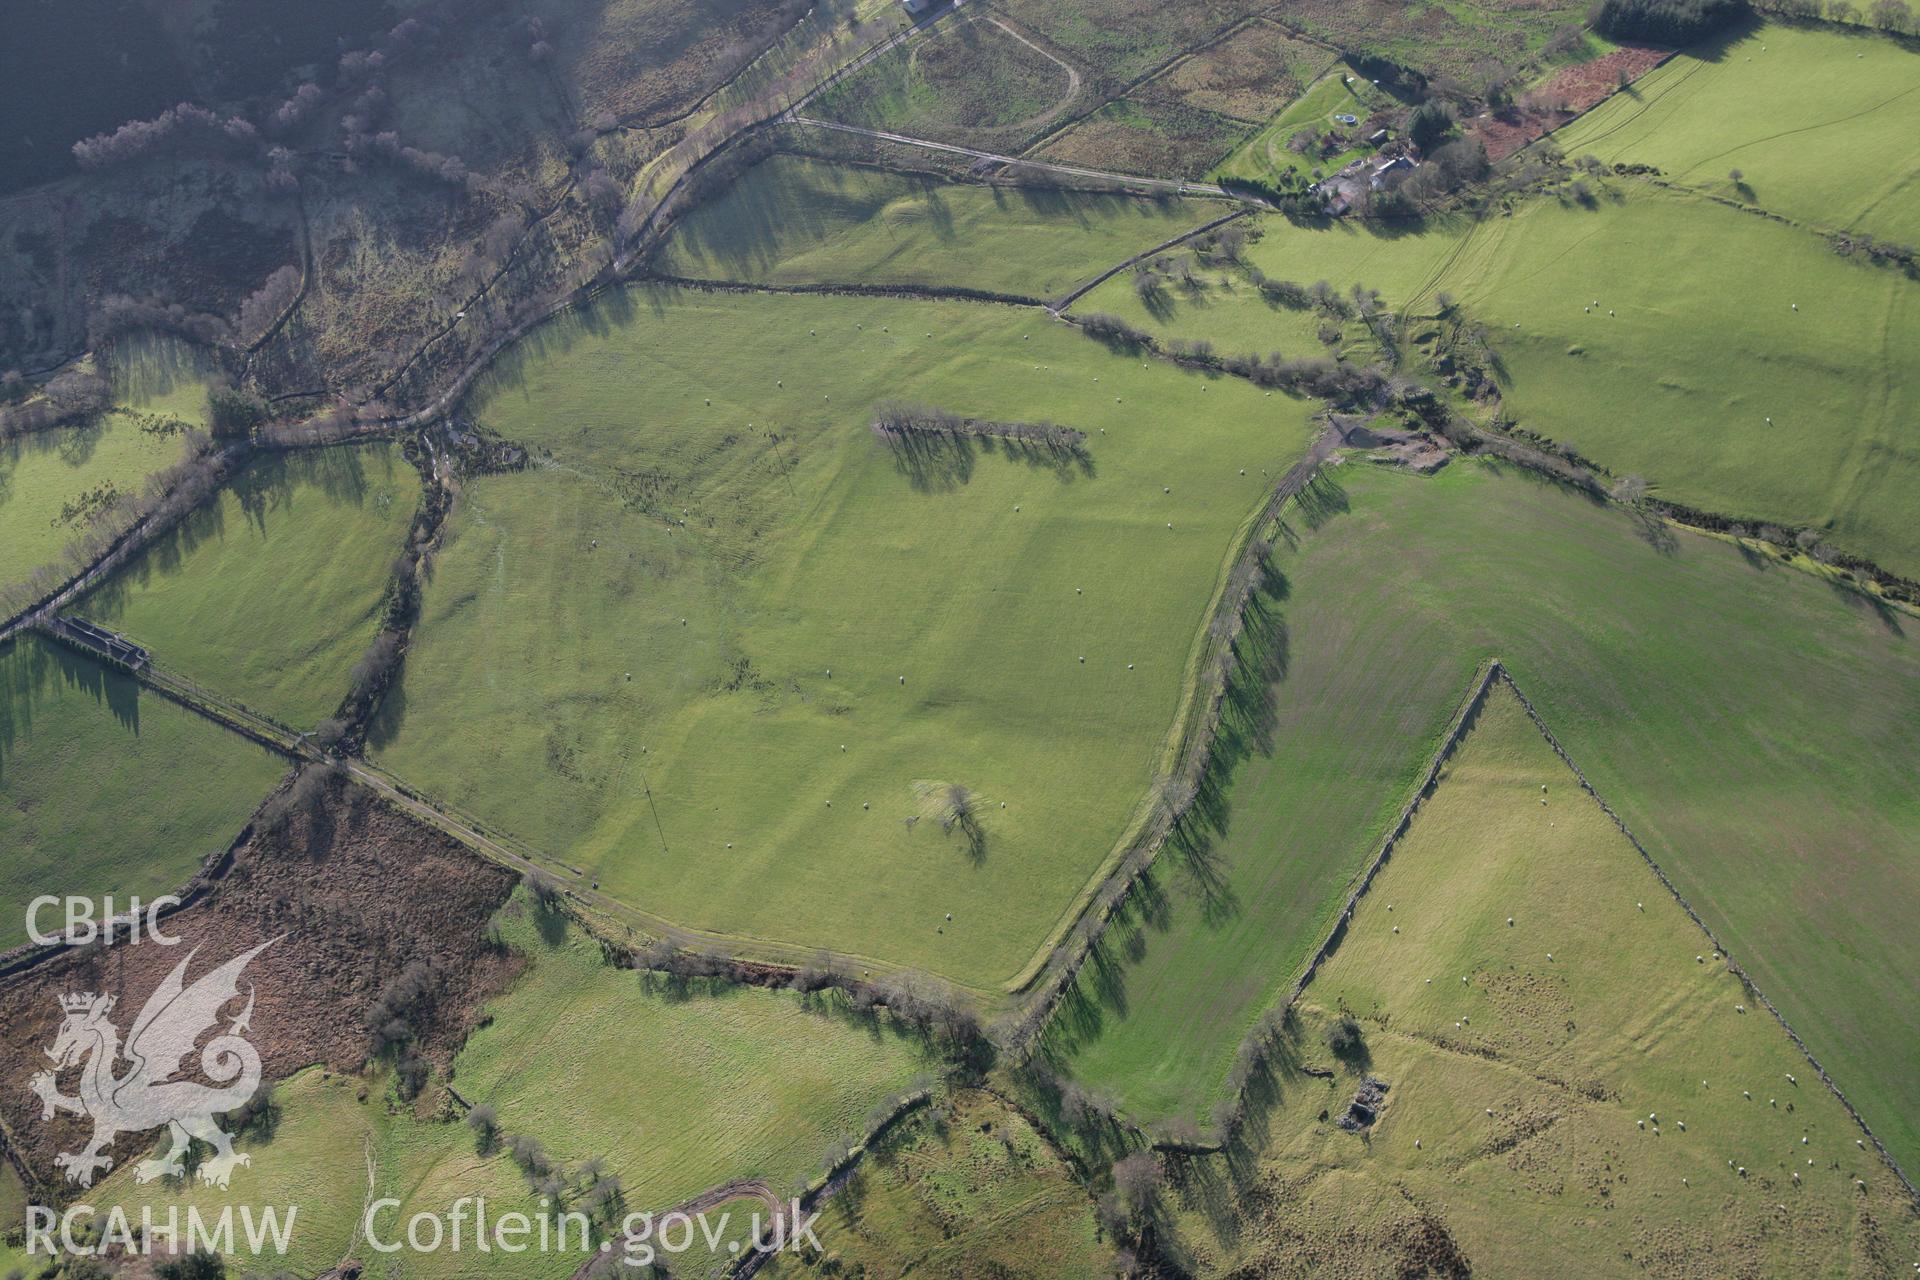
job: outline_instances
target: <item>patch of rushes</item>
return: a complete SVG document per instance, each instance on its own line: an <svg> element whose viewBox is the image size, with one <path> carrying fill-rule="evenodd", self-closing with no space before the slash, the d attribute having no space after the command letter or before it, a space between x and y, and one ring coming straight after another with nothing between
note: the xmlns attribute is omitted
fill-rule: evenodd
<svg viewBox="0 0 1920 1280"><path fill-rule="evenodd" d="M871 1146L848 1183L823 1204L816 1230L823 1252L777 1257L766 1273L781 1280L799 1280L826 1272L831 1258L841 1273L900 1276L915 1271L965 1275L1044 1275L1062 1280L1109 1275L1113 1247L1101 1240L1090 1198L1050 1143L1016 1110L989 1092L964 1090L913 1115Z"/></svg>
<svg viewBox="0 0 1920 1280"><path fill-rule="evenodd" d="M1138 92L1109 103L1048 140L1032 154L1039 160L1111 170L1143 177L1197 179L1205 175L1249 130L1245 123L1174 98Z"/></svg>
<svg viewBox="0 0 1920 1280"><path fill-rule="evenodd" d="M1324 46L1299 38L1265 19L1254 19L1225 37L1182 58L1137 91L1250 123L1265 121L1287 102L1299 96L1332 65L1336 55Z"/></svg>

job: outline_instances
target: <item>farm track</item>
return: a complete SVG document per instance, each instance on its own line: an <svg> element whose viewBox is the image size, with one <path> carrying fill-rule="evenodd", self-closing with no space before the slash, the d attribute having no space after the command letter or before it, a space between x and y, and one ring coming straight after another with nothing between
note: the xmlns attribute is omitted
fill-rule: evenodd
<svg viewBox="0 0 1920 1280"><path fill-rule="evenodd" d="M1008 132L1037 132L1047 128L1073 105L1081 90L1083 79L1078 69L1064 59L1047 50L1000 18L990 15L986 20L1020 43L1064 70L1068 77L1068 86L1061 98L1053 107L1026 119L1005 127Z"/></svg>
<svg viewBox="0 0 1920 1280"><path fill-rule="evenodd" d="M1022 167L1064 176L1111 182L1182 195L1224 197L1228 194L1218 185L1177 179L1154 178L1028 159L831 121L791 113L781 119L794 124L838 131L882 141L971 158L977 161Z"/></svg>
<svg viewBox="0 0 1920 1280"><path fill-rule="evenodd" d="M729 1201L737 1199L756 1199L768 1208L772 1217L772 1232L768 1235L756 1234L756 1238L772 1241L783 1240L787 1229L787 1205L766 1182L756 1179L743 1179L718 1185L654 1216L656 1224L674 1216L690 1217L705 1213ZM570 1280L590 1280L605 1254L591 1256L571 1273Z"/></svg>

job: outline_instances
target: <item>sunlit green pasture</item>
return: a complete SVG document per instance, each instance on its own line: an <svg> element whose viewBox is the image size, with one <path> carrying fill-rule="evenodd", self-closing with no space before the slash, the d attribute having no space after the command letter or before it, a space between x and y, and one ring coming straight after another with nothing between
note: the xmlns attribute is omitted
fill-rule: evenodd
<svg viewBox="0 0 1920 1280"><path fill-rule="evenodd" d="M543 331L474 406L481 423L542 453L534 469L467 483L439 555L402 680L373 734L373 755L409 781L588 873L603 891L687 927L924 968L984 989L1020 972L1111 852L1151 786L1184 697L1194 646L1242 526L1308 442L1308 408L1294 399L1113 353L1035 310L875 299L719 296L637 289L573 329ZM993 420L1052 420L1086 434L1081 458L982 443L899 452L868 430L875 404L898 396ZM952 786L970 791L980 839L946 820Z"/></svg>
<svg viewBox="0 0 1920 1280"><path fill-rule="evenodd" d="M1904 920L1920 901L1913 832L1920 831L1920 741L1909 731L1920 711L1920 625L1851 589L1717 540L1662 531L1650 540L1631 517L1522 475L1459 461L1427 481L1351 463L1296 521L1297 540L1274 557L1284 587L1269 596L1264 624L1285 671L1266 700L1242 698L1224 744L1229 767L1199 825L1164 857L1154 911L1113 935L1110 957L1053 1024L1049 1044L1056 1059L1143 1118L1206 1114L1245 1028L1291 985L1417 780L1478 662L1502 658L1592 779L1899 1154L1920 1151L1920 1088L1902 1065L1920 1043L1920 1006L1902 976L1919 958Z"/></svg>
<svg viewBox="0 0 1920 1280"><path fill-rule="evenodd" d="M1175 1195L1177 1226L1195 1275L1242 1274L1313 1260L1329 1273L1389 1273L1440 1252L1490 1274L1569 1276L1719 1273L1870 1277L1908 1266L1920 1234L1908 1195L1801 1053L1555 755L1510 691L1497 687L1409 831L1354 912L1336 951L1307 987L1258 1113L1257 1159L1212 1160ZM1364 1135L1337 1128L1363 1077L1389 1086ZM1324 1036L1343 1014L1358 1024L1360 1044L1336 1056ZM1327 1081L1303 1073L1308 1066L1334 1069Z"/></svg>
<svg viewBox="0 0 1920 1280"><path fill-rule="evenodd" d="M665 275L786 285L824 283L961 287L1038 298L1057 297L1135 254L1227 211L1215 202L964 184L780 155L760 164L682 223L651 265Z"/></svg>

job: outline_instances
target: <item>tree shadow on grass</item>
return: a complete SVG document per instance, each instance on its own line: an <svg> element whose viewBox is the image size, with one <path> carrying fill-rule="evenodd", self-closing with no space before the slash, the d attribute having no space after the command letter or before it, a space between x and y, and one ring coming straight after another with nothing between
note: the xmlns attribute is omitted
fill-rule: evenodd
<svg viewBox="0 0 1920 1280"><path fill-rule="evenodd" d="M877 434L893 458L896 469L918 493L951 492L968 483L974 474L977 455L998 456L1010 463L1025 463L1029 468L1048 471L1061 483L1071 483L1076 477L1091 478L1096 474L1095 463L1085 445L1059 446L1036 440L1004 437L985 432L891 431Z"/></svg>
<svg viewBox="0 0 1920 1280"><path fill-rule="evenodd" d="M1886 601L1877 595L1853 583L1837 579L1828 579L1829 589L1849 608L1869 613L1889 633L1903 638L1906 634L1900 620L1900 614Z"/></svg>
<svg viewBox="0 0 1920 1280"><path fill-rule="evenodd" d="M1627 508L1636 536L1659 554L1671 557L1677 555L1679 548L1679 539L1671 525L1656 513L1643 507L1635 505Z"/></svg>
<svg viewBox="0 0 1920 1280"><path fill-rule="evenodd" d="M1316 471L1295 497L1295 502L1309 530L1317 530L1333 518L1350 510L1350 501L1344 488L1326 467Z"/></svg>

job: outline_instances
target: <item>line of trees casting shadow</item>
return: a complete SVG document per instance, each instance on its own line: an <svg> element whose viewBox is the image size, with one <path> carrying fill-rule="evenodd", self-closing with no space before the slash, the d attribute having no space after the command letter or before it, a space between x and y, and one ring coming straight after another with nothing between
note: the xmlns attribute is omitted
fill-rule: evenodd
<svg viewBox="0 0 1920 1280"><path fill-rule="evenodd" d="M946 492L968 483L972 475L976 450L1049 471L1063 482L1095 475L1095 464L1086 444L1086 433L1049 422L1018 422L971 418L948 409L891 399L876 405L870 424L874 436L891 451L897 468L917 491Z"/></svg>

